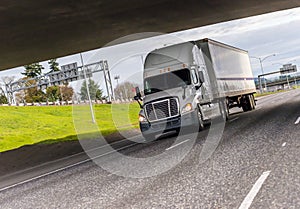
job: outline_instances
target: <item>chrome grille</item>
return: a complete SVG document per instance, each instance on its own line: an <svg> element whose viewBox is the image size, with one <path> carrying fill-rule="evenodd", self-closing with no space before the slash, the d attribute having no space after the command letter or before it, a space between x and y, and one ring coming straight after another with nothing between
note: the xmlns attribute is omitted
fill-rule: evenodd
<svg viewBox="0 0 300 209"><path fill-rule="evenodd" d="M145 111L149 121L156 121L166 119L180 115L179 114L179 110L178 99L174 98L169 98L171 99L166 99L150 103L146 104L145 107Z"/></svg>

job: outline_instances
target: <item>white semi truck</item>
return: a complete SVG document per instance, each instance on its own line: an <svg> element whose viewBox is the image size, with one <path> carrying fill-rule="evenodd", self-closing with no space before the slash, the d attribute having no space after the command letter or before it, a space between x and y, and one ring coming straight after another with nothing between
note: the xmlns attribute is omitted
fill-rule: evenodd
<svg viewBox="0 0 300 209"><path fill-rule="evenodd" d="M254 110L256 104L253 95L256 91L254 80L247 51L242 50L210 39L204 39L196 41L188 42L165 47L153 51L148 54L145 60L144 67L144 86L143 95L137 87L135 99L142 102L139 117L140 129L143 135L147 139L155 139L156 136L166 132L174 130L179 132L182 127L199 127L200 130L215 117L222 117L224 120L228 118L230 108L235 107L239 107L246 111Z"/></svg>

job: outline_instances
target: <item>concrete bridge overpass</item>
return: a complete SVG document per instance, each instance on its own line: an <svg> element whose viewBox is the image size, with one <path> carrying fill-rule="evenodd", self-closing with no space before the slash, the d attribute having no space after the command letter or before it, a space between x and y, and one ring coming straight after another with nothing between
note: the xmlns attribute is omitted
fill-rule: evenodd
<svg viewBox="0 0 300 209"><path fill-rule="evenodd" d="M297 77L289 77L288 80L286 78L278 79L271 81L267 81L266 84L267 87L281 86L283 89L284 85L288 85L288 83L291 84L295 83L296 80L297 84L300 80L300 75L295 76ZM257 83L256 86L257 89L259 89L259 83ZM262 82L262 86L264 86L264 82Z"/></svg>
<svg viewBox="0 0 300 209"><path fill-rule="evenodd" d="M300 81L300 76L296 76L298 77L292 77L288 78L288 81L286 78L270 82L267 82L267 87L278 86L280 85L283 86L289 83L289 84Z"/></svg>
<svg viewBox="0 0 300 209"><path fill-rule="evenodd" d="M6 69L34 62L62 56L102 47L105 44L117 38L134 33L145 32L172 32L245 17L292 8L300 6L300 1L296 0L291 1L281 0L275 0L269 1L263 0L249 0L245 1L237 0L181 0L177 1L169 0L116 0L112 1L106 0L88 0L90 1L74 0L29 0L25 1L13 0L5 0L0 2L0 70Z"/></svg>

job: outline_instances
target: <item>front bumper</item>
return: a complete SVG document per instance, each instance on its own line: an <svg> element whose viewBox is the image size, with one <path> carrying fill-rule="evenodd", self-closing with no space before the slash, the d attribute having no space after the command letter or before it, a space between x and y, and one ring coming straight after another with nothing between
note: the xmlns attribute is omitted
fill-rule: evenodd
<svg viewBox="0 0 300 209"><path fill-rule="evenodd" d="M173 130L177 130L182 128L185 127L190 127L195 126L198 124L197 111L191 111L191 112L172 118L155 122L141 122L140 125L140 129L143 134L162 134Z"/></svg>

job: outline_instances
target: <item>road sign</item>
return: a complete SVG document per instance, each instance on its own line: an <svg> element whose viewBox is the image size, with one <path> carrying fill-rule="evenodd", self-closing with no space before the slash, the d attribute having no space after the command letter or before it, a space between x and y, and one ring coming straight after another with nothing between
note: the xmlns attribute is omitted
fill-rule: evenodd
<svg viewBox="0 0 300 209"><path fill-rule="evenodd" d="M295 65L290 64L286 64L281 68L280 69L280 73L282 74L286 74L290 73L297 72L297 66Z"/></svg>
<svg viewBox="0 0 300 209"><path fill-rule="evenodd" d="M54 72L50 73L47 75L49 77L51 85L58 85L62 84L66 82L70 82L75 81L79 79L79 75L78 70L77 63L72 63L70 64L61 66L61 71Z"/></svg>

